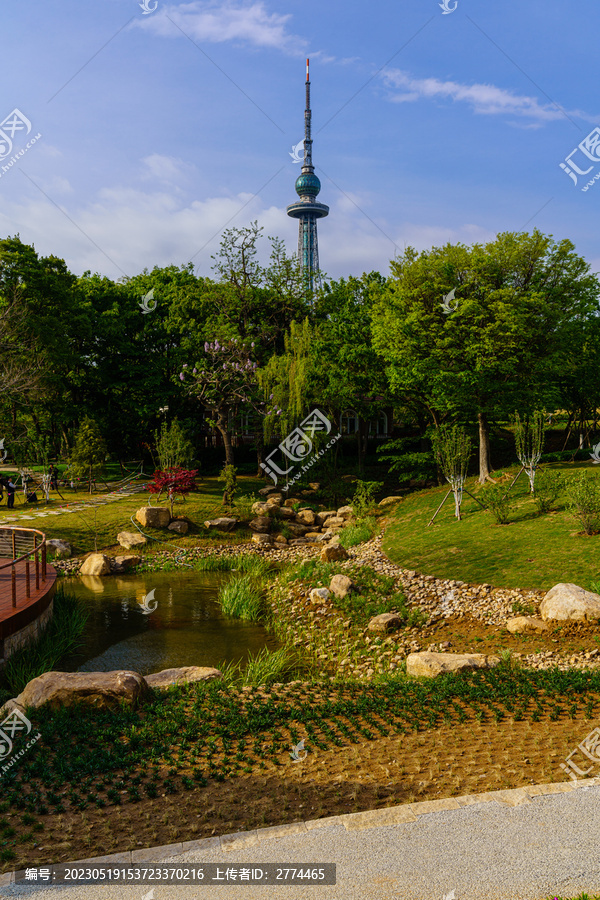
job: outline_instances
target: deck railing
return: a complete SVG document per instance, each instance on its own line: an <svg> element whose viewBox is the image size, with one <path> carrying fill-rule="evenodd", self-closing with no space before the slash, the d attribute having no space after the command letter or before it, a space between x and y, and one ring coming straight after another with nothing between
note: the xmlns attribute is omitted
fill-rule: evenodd
<svg viewBox="0 0 600 900"><path fill-rule="evenodd" d="M0 564L0 575L5 569L11 568L11 581L12 603L13 608L17 608L16 587L16 566L22 562L25 562L25 575L26 597L31 598L31 588L30 565L32 558L35 566L35 586L38 591L40 587L40 575L42 582L46 582L47 573L46 556L46 537L44 533L36 529L13 527L0 528L0 558L9 557L11 561Z"/></svg>

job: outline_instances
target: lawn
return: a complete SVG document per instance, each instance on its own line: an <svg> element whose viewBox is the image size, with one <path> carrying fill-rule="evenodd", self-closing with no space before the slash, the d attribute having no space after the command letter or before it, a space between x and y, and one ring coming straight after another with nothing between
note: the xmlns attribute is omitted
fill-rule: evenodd
<svg viewBox="0 0 600 900"><path fill-rule="evenodd" d="M461 521L454 519L452 498L448 499L432 526L428 524L447 489L435 488L408 495L394 513L383 542L383 550L397 565L426 574L478 584L487 583L497 587L515 587L534 590L547 590L558 582L573 582L587 588L600 576L600 534L590 537L579 534L581 527L566 509L564 497L559 498L556 510L539 516L529 493L525 477L521 476L514 488L515 506L508 525L495 525L490 513L482 509L468 494L464 495ZM588 466L580 463L569 464L561 463L550 467L567 475ZM475 478L467 479L466 488L476 496L482 491ZM518 469L506 470L501 484L508 486ZM590 464L591 474L598 477L597 470Z"/></svg>

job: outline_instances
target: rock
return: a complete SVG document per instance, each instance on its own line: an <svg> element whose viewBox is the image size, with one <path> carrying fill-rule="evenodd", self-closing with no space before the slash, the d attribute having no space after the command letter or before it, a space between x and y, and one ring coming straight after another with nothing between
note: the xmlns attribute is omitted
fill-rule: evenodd
<svg viewBox="0 0 600 900"><path fill-rule="evenodd" d="M379 507L386 507L398 502L403 498L399 497L388 496L390 497L383 498L378 504Z"/></svg>
<svg viewBox="0 0 600 900"><path fill-rule="evenodd" d="M313 525L315 522L315 514L313 510L309 509L301 509L296 515L296 521L301 524L309 526Z"/></svg>
<svg viewBox="0 0 600 900"><path fill-rule="evenodd" d="M471 654L447 653L439 653L423 651L409 654L406 659L408 675L428 677L434 677L441 673L484 668L491 668L497 665L500 661L498 657L475 653Z"/></svg>
<svg viewBox="0 0 600 900"><path fill-rule="evenodd" d="M349 518L353 516L353 508L348 505L341 507L337 510L337 517L344 519Z"/></svg>
<svg viewBox="0 0 600 900"><path fill-rule="evenodd" d="M347 576L339 574L332 577L330 584L329 589L337 598L342 599L346 596L353 586L352 580Z"/></svg>
<svg viewBox="0 0 600 900"><path fill-rule="evenodd" d="M548 626L541 620L533 617L525 616L520 616L509 619L506 623L506 627L509 632L514 634L529 633L539 633L548 630Z"/></svg>
<svg viewBox="0 0 600 900"><path fill-rule="evenodd" d="M382 632L386 632L396 630L402 626L403 622L402 618L399 614L390 612L377 615L370 620L367 627L369 631ZM339 578L344 576L335 576Z"/></svg>
<svg viewBox="0 0 600 900"><path fill-rule="evenodd" d="M268 545L272 543L272 539L269 534L259 533L254 533L251 538L252 542L259 544L263 544Z"/></svg>
<svg viewBox="0 0 600 900"><path fill-rule="evenodd" d="M304 535L306 539L314 541L315 540L317 540L321 538L321 533L318 531L309 531Z"/></svg>
<svg viewBox="0 0 600 900"><path fill-rule="evenodd" d="M319 491L321 487L320 483L309 483L309 487L310 489L315 491Z"/></svg>
<svg viewBox="0 0 600 900"><path fill-rule="evenodd" d="M305 498L308 497L314 496L317 492L313 490L304 490L300 492L301 496Z"/></svg>
<svg viewBox="0 0 600 900"><path fill-rule="evenodd" d="M209 667L187 666L186 667L174 668L164 670L145 676L145 681L150 688L157 689L165 689L176 684L203 682L217 678L222 677L222 672L215 668Z"/></svg>
<svg viewBox="0 0 600 900"><path fill-rule="evenodd" d="M303 536L312 529L308 526L293 522L291 522L286 524L290 531L297 536Z"/></svg>
<svg viewBox="0 0 600 900"><path fill-rule="evenodd" d="M323 537L329 541L329 547L336 547L340 545L340 538L338 534L325 534Z"/></svg>
<svg viewBox="0 0 600 900"><path fill-rule="evenodd" d="M541 618L545 621L594 621L600 619L600 595L588 591L577 585L570 583L559 583L549 590L542 601L540 608Z"/></svg>
<svg viewBox="0 0 600 900"><path fill-rule="evenodd" d="M294 511L290 508L283 506L277 508L277 516L287 520L294 519L295 515Z"/></svg>
<svg viewBox="0 0 600 900"><path fill-rule="evenodd" d="M258 516L263 516L268 514L269 507L266 502L261 501L257 501L252 505L251 510L253 515Z"/></svg>
<svg viewBox="0 0 600 900"><path fill-rule="evenodd" d="M298 537L300 538L290 539L288 542L289 546L307 545L308 541L303 537Z"/></svg>
<svg viewBox="0 0 600 900"><path fill-rule="evenodd" d="M328 528L336 527L340 527L345 526L346 522L345 518L338 516L333 516L328 518L324 524Z"/></svg>
<svg viewBox="0 0 600 900"><path fill-rule="evenodd" d="M126 531L118 533L117 540L120 545L126 549L130 549L137 546L145 545L148 541L146 537L138 532L129 532Z"/></svg>
<svg viewBox="0 0 600 900"><path fill-rule="evenodd" d="M37 708L48 703L52 708L71 706L78 701L99 708L108 708L117 706L121 700L136 705L147 692L146 680L137 672L120 670L108 672L48 672L30 681L16 699L16 703L23 707Z"/></svg>
<svg viewBox="0 0 600 900"><path fill-rule="evenodd" d="M274 492L278 492L278 488L274 485L269 485L259 489L258 494L262 496L266 496Z"/></svg>
<svg viewBox="0 0 600 900"><path fill-rule="evenodd" d="M296 498L288 498L284 501L283 506L290 509L295 505L301 502L301 501Z"/></svg>
<svg viewBox="0 0 600 900"><path fill-rule="evenodd" d="M343 546L332 546L330 545L324 548L320 556L321 561L328 562L332 562L349 559L349 555Z"/></svg>
<svg viewBox="0 0 600 900"><path fill-rule="evenodd" d="M179 534L183 535L187 533L189 527L186 521L179 520L175 520L169 524L168 529Z"/></svg>
<svg viewBox="0 0 600 900"><path fill-rule="evenodd" d="M160 529L166 529L170 522L171 518L169 509L165 507L143 507L138 510L136 514L136 518L142 526Z"/></svg>
<svg viewBox="0 0 600 900"><path fill-rule="evenodd" d="M58 559L66 559L72 557L72 545L66 541L58 539L47 539L46 544L47 552L54 555Z"/></svg>
<svg viewBox="0 0 600 900"><path fill-rule="evenodd" d="M286 537L282 534L278 534L275 538L275 542L282 545L287 545L288 542Z"/></svg>
<svg viewBox="0 0 600 900"><path fill-rule="evenodd" d="M249 522L249 526L252 531L265 534L269 532L271 528L272 520L267 516L260 516L253 519Z"/></svg>
<svg viewBox="0 0 600 900"><path fill-rule="evenodd" d="M111 571L109 557L98 553L92 553L84 561L80 569L79 574L84 575L91 575L98 576L109 575Z"/></svg>
<svg viewBox="0 0 600 900"><path fill-rule="evenodd" d="M325 511L322 511L316 514L316 520L318 524L324 524L328 518L337 516L337 512L334 510L329 510Z"/></svg>
<svg viewBox="0 0 600 900"><path fill-rule="evenodd" d="M110 559L110 567L111 573L116 574L124 573L129 571L136 566L142 561L141 557L133 555L126 555L122 556L118 556Z"/></svg>
<svg viewBox="0 0 600 900"><path fill-rule="evenodd" d="M275 507L279 507L283 500L283 495L280 493L275 493L270 495L267 499L266 503L268 508Z"/></svg>
<svg viewBox="0 0 600 900"><path fill-rule="evenodd" d="M228 517L221 517L216 519L204 521L204 526L210 530L216 530L228 532L233 531L238 521L237 519Z"/></svg>
<svg viewBox="0 0 600 900"><path fill-rule="evenodd" d="M330 596L330 591L326 588L315 588L310 591L309 599L313 602L322 603L327 601Z"/></svg>

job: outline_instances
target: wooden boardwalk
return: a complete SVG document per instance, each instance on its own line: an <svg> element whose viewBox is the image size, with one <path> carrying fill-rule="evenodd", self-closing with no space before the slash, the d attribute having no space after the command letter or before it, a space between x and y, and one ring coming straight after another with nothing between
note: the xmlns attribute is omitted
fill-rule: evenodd
<svg viewBox="0 0 600 900"><path fill-rule="evenodd" d="M21 561L15 565L16 577L16 609L12 603L12 567L0 568L0 641L24 628L40 616L49 605L55 592L57 575L56 571L51 565L47 564L46 569L46 581L42 581L42 568L40 559L39 574L39 589L36 589L36 573L35 562L33 558L29 561L30 579L30 597L26 597L26 561ZM11 558L0 557L0 567L11 562Z"/></svg>

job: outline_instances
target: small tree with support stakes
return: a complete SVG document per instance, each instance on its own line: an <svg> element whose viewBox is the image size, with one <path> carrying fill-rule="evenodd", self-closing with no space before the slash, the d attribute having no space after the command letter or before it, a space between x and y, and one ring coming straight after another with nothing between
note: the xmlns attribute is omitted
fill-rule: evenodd
<svg viewBox="0 0 600 900"><path fill-rule="evenodd" d="M536 410L531 418L526 417L522 420L516 411L514 417L515 439L517 456L521 464L521 468L511 484L511 489L523 471L527 473L530 485L530 492L534 494L534 486L536 469L542 454L546 424L546 411Z"/></svg>
<svg viewBox="0 0 600 900"><path fill-rule="evenodd" d="M450 494L454 494L455 506L455 515L457 519L461 520L461 506L468 466L472 450L471 439L466 432L457 425L450 427L441 425L432 436L432 441L435 457L446 479L450 485L450 489L435 512L428 525L432 524ZM475 500L482 505L470 492L466 491Z"/></svg>

